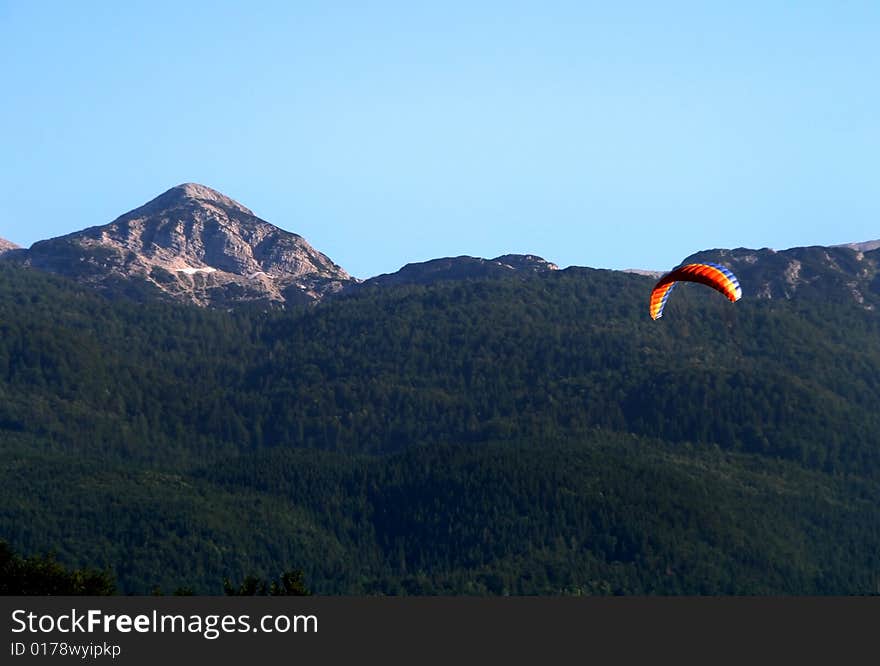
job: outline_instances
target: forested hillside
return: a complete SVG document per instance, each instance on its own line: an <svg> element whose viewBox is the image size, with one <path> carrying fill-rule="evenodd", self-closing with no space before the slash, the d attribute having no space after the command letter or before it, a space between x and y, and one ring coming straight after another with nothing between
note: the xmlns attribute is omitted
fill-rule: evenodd
<svg viewBox="0 0 880 666"><path fill-rule="evenodd" d="M0 534L20 553L55 551L69 566L111 567L125 593L190 586L202 593L222 591L222 580L303 568L308 587L319 593L697 593L875 593L880 591L880 413L880 315L853 304L812 300L727 302L709 289L680 285L659 322L647 317L649 278L612 271L582 269L418 286L375 287L300 309L213 311L180 305L111 301L58 278L0 263Z"/></svg>

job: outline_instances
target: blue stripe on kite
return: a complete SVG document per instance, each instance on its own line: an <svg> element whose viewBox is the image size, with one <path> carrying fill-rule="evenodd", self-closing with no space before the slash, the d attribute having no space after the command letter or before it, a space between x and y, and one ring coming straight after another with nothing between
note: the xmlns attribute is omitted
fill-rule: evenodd
<svg viewBox="0 0 880 666"><path fill-rule="evenodd" d="M677 284L677 282L672 282L662 297L659 307L657 311L657 318L661 317L667 301L670 295L674 288Z"/></svg>
<svg viewBox="0 0 880 666"><path fill-rule="evenodd" d="M741 287L739 282L735 275L731 271L725 267L718 264L713 263L709 263L709 265L721 271L731 282L734 288L738 293L739 296L741 296Z"/></svg>

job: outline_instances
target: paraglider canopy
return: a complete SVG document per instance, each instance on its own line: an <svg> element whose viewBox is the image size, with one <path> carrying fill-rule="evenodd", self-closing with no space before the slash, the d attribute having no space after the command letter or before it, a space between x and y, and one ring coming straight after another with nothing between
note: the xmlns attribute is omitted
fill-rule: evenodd
<svg viewBox="0 0 880 666"><path fill-rule="evenodd" d="M668 298L677 282L682 281L699 283L713 288L726 296L730 301L734 302L740 299L742 295L740 284L735 275L725 267L714 263L694 263L681 266L663 276L656 284L652 291L650 299L650 317L655 320L661 317Z"/></svg>

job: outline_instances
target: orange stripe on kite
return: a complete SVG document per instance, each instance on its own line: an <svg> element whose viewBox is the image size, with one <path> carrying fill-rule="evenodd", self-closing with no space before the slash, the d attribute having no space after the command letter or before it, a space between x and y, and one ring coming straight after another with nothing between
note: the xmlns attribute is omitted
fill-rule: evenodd
<svg viewBox="0 0 880 666"><path fill-rule="evenodd" d="M720 292L732 302L738 301L742 294L738 279L730 270L717 264L705 263L695 263L678 267L661 278L655 285L650 298L650 314L653 320L661 317L670 293L675 284L680 281L694 282L706 285Z"/></svg>

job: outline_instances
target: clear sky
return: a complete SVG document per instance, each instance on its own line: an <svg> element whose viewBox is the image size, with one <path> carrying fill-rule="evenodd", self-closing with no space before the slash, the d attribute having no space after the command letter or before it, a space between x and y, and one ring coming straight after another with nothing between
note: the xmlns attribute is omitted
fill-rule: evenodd
<svg viewBox="0 0 880 666"><path fill-rule="evenodd" d="M563 266L668 269L696 250L715 247L784 247L880 239L880 3L873 1L606 2L503 1L347 2L49 2L0 0L0 236L23 245L111 220L177 184L191 180L219 189L277 226L297 232L359 278L395 270L407 262L460 254L490 257L510 252L538 254Z"/></svg>

